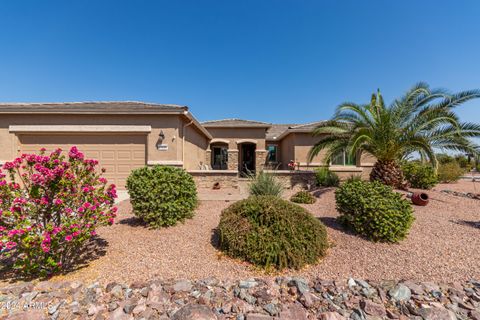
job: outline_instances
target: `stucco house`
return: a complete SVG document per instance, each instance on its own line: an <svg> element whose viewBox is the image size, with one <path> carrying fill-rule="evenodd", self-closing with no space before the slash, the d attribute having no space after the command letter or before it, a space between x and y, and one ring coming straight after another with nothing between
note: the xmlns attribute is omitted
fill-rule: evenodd
<svg viewBox="0 0 480 320"><path fill-rule="evenodd" d="M272 170L287 177L297 174L308 174L315 167L324 165L321 154L310 163L307 159L308 150L316 141L311 132L317 123L303 124L273 124L257 121L234 119L216 120L199 123L186 106L157 104L138 102L80 102L76 103L0 103L0 162L10 161L21 153L36 152L42 147L52 150L58 147L66 149L73 145L79 147L88 157L98 159L102 167L106 168L106 178L122 189L131 170L142 166L159 164L183 167L194 176L199 186L209 188L217 182L233 188L240 177L249 171ZM331 169L345 175L358 174L367 175L373 163L372 159L363 155L355 159L348 159L344 155L340 155L330 165ZM292 159L299 164L294 172L287 171L287 165Z"/></svg>

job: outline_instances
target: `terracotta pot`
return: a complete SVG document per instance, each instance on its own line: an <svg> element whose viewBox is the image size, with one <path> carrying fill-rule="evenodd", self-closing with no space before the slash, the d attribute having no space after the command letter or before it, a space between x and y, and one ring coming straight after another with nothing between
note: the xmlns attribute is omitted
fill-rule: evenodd
<svg viewBox="0 0 480 320"><path fill-rule="evenodd" d="M427 205L429 201L429 197L428 194L424 193L420 193L414 192L411 198L413 204L421 206L425 206Z"/></svg>

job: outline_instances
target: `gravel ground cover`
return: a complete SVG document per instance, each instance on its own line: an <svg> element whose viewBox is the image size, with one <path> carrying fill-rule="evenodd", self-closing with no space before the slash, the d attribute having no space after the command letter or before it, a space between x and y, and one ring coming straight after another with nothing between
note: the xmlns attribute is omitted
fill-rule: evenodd
<svg viewBox="0 0 480 320"><path fill-rule="evenodd" d="M58 282L63 280L108 283L113 281L128 283L156 278L167 279L204 279L212 276L221 279L238 279L259 276L265 277L284 276L300 276L309 279L317 278L333 280L351 277L370 280L401 279L411 279L421 281L464 281L480 277L480 229L477 223L480 219L480 201L441 193L442 189L453 189L473 193L473 184L467 180L456 184L440 185L428 192L431 200L427 207L415 207L416 220L407 239L399 244L372 243L350 233L337 224L335 219L338 215L335 209L334 189L321 189L313 192L318 199L316 203L304 206L325 223L332 246L326 258L317 264L298 271L291 270L278 274L266 274L248 264L225 257L214 247L216 240L214 230L218 223L221 210L233 202L221 201L201 201L194 218L174 227L158 230L151 230L141 224L130 212L130 204L126 201L120 203L118 216L114 226L100 229L98 245L101 254L92 257L86 266L62 276L51 279Z"/></svg>

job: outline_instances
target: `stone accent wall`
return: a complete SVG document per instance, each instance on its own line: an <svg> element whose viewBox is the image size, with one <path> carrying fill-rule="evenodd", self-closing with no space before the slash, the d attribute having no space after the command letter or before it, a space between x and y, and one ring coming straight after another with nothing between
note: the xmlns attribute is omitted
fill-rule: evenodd
<svg viewBox="0 0 480 320"><path fill-rule="evenodd" d="M266 170L266 171L274 174L277 178L279 180L284 184L285 188L292 189L310 189L315 187L315 173L312 171L300 171L278 170Z"/></svg>
<svg viewBox="0 0 480 320"><path fill-rule="evenodd" d="M211 162L212 158L211 157L211 153L212 151L208 149L207 151L206 149L205 157L205 161L204 163L210 168L212 167L212 163Z"/></svg>
<svg viewBox="0 0 480 320"><path fill-rule="evenodd" d="M228 170L231 170L238 171L238 150L234 149L229 149L228 152Z"/></svg>
<svg viewBox="0 0 480 320"><path fill-rule="evenodd" d="M238 173L236 170L232 171L228 170L191 170L187 171L192 175L198 189L212 189L216 183L219 183L220 189L238 189Z"/></svg>
<svg viewBox="0 0 480 320"><path fill-rule="evenodd" d="M255 158L256 170L258 172L262 170L263 170L266 164L267 151L265 150L256 150L255 152L256 160Z"/></svg>

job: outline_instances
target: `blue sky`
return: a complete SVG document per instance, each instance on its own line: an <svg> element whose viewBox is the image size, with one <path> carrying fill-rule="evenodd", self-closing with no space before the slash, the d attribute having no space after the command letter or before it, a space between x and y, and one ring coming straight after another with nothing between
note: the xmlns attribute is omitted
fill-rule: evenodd
<svg viewBox="0 0 480 320"><path fill-rule="evenodd" d="M343 101L366 102L373 91L380 87L387 101L401 94L416 82L425 81L434 86L456 91L480 87L480 1L441 1L385 1L319 1L248 0L236 1L25 1L0 1L0 102L130 100L188 105L195 116L201 120L235 117L282 123L306 122L329 118L337 105ZM463 120L480 122L480 100L466 104L457 110Z"/></svg>

